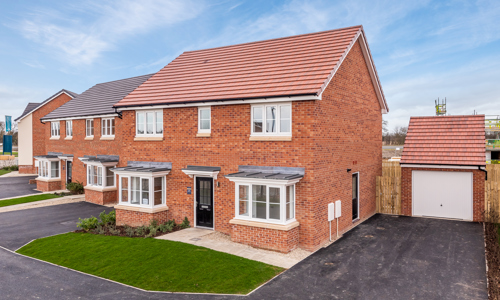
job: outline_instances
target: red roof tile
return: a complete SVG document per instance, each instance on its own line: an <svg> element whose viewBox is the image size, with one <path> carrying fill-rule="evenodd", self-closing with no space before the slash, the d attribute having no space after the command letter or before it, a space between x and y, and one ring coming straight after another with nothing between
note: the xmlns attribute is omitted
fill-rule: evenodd
<svg viewBox="0 0 500 300"><path fill-rule="evenodd" d="M484 115L474 115L470 116L444 116L422 117L411 117L401 159L401 163L412 164L431 164L454 165L485 165L486 160L485 151L485 131L484 129L485 119Z"/></svg>
<svg viewBox="0 0 500 300"><path fill-rule="evenodd" d="M362 25L347 28L256 42L209 49L185 52L179 56L122 100L117 103L116 107L209 101L306 95L317 95L322 89L335 67L339 65L351 46L363 32Z"/></svg>

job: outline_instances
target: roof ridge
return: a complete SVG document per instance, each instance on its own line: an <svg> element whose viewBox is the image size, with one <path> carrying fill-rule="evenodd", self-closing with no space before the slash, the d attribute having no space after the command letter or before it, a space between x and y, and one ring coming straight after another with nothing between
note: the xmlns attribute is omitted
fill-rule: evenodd
<svg viewBox="0 0 500 300"><path fill-rule="evenodd" d="M119 79L105 82L99 83L98 83L91 87L93 87L98 85L105 84L114 82L130 79L137 78L145 76L152 76L157 73L152 73L150 74L145 74L131 77Z"/></svg>
<svg viewBox="0 0 500 300"><path fill-rule="evenodd" d="M265 42L272 41L282 40L287 39L310 35L314 35L332 32L336 31L340 31L348 29L352 29L357 27L362 29L364 27L361 25L354 25L356 26L351 26L342 28L326 30L317 32L313 32L295 35L268 39L256 41L242 43L223 46L209 48L194 50L185 51L182 53L188 53L200 51L219 49L223 48L232 47L243 45L247 45Z"/></svg>

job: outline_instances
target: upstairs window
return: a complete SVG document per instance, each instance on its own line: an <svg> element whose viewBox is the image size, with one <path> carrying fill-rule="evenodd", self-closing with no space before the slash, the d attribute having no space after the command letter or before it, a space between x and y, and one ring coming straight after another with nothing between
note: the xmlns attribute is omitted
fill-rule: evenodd
<svg viewBox="0 0 500 300"><path fill-rule="evenodd" d="M92 119L87 119L86 122L86 137L93 137L94 135L94 120Z"/></svg>
<svg viewBox="0 0 500 300"><path fill-rule="evenodd" d="M198 110L198 132L201 133L210 133L211 131L211 108L209 107L200 107Z"/></svg>
<svg viewBox="0 0 500 300"><path fill-rule="evenodd" d="M102 127L101 125L102 129L101 135L104 137L114 137L115 133L115 119L113 118L105 118L107 119L102 119L102 123L101 121Z"/></svg>
<svg viewBox="0 0 500 300"><path fill-rule="evenodd" d="M59 138L60 136L60 123L59 121L57 122L51 122L51 137L55 138Z"/></svg>
<svg viewBox="0 0 500 300"><path fill-rule="evenodd" d="M72 120L67 120L66 123L66 137L72 137Z"/></svg>
<svg viewBox="0 0 500 300"><path fill-rule="evenodd" d="M283 103L281 104L257 105L252 105L251 111L252 125L251 134L254 136L291 136L291 103Z"/></svg>
<svg viewBox="0 0 500 300"><path fill-rule="evenodd" d="M155 136L159 137L163 136L163 110L157 110L155 111L144 111L136 112L136 136Z"/></svg>

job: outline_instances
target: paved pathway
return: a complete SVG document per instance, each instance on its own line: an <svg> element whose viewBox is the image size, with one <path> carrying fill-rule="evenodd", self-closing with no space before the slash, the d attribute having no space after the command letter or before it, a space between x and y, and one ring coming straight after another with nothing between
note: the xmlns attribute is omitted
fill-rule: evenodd
<svg viewBox="0 0 500 300"><path fill-rule="evenodd" d="M268 264L285 268L290 268L311 254L312 253L301 249L297 249L288 254L284 254L272 251L268 251L251 247L243 244L232 242L228 236L211 230L196 228L190 228L157 237L161 239L182 242L204 247L219 251L266 263Z"/></svg>

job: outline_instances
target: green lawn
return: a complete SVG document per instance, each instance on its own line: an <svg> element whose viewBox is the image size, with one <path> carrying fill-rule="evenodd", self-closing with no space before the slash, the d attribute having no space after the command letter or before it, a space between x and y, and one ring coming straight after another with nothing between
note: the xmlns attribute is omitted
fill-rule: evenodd
<svg viewBox="0 0 500 300"><path fill-rule="evenodd" d="M232 255L184 243L162 240L98 235L82 233L69 233L60 235L39 239L16 251L22 254L80 271L148 290L179 292L245 294L279 274L284 269Z"/></svg>
<svg viewBox="0 0 500 300"><path fill-rule="evenodd" d="M11 172L10 168L9 170L0 169L0 176Z"/></svg>
<svg viewBox="0 0 500 300"><path fill-rule="evenodd" d="M15 155L13 156L18 157L18 152L5 152L6 153L2 155ZM4 152L1 153L0 154L1 154Z"/></svg>
<svg viewBox="0 0 500 300"><path fill-rule="evenodd" d="M61 197L61 196L56 195L52 194L39 194L41 195L36 195L17 198L10 199L6 200L0 200L0 207L8 206L13 205L25 203L38 201Z"/></svg>

